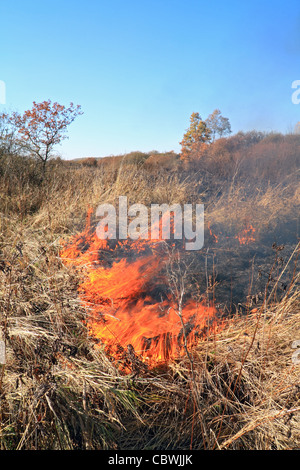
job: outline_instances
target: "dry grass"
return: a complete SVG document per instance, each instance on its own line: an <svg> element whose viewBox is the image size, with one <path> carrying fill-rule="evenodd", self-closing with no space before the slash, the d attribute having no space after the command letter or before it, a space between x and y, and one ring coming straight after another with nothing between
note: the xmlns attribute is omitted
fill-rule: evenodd
<svg viewBox="0 0 300 470"><path fill-rule="evenodd" d="M222 331L200 342L186 357L154 370L123 376L88 335L85 322L87 313L77 298L77 288L82 273L65 267L59 256L61 241L82 228L87 208L96 206L102 202L114 202L119 195L127 195L131 203L204 201L206 196L200 179L180 177L176 173L148 174L146 170L134 165L120 170L93 168L60 168L55 170L41 186L24 186L21 192L3 192L1 202L0 257L0 296L1 332L6 344L7 362L1 376L0 415L0 441L2 449L276 449L294 449L300 447L300 398L299 365L292 363L292 342L300 338L300 310L299 277L296 273L280 302L273 305L271 296L266 299L256 311L241 318L237 315L228 319ZM217 199L214 195L208 199L208 217L221 227L230 215L233 225L238 224L242 217L253 217L262 233L267 225L276 224L280 213L288 216L299 203L299 192L296 188L270 187L247 198L244 187L230 186ZM30 196L35 202L35 211L28 200ZM297 249L289 263L293 264L297 256ZM193 362L193 375L191 371L191 357Z"/></svg>

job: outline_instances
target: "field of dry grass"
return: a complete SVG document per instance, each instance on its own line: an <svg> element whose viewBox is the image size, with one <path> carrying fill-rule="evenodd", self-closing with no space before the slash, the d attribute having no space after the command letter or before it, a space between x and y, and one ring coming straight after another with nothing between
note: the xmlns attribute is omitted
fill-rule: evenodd
<svg viewBox="0 0 300 470"><path fill-rule="evenodd" d="M1 334L6 346L6 365L1 367L0 390L0 449L106 449L283 450L300 448L300 364L293 360L293 342L300 339L300 306L298 257L299 253L298 225L300 195L297 174L285 175L282 181L250 182L230 176L227 181L217 177L211 185L201 171L175 170L150 168L135 162L129 165L113 166L50 163L45 181L40 182L34 165L21 159L17 163L10 158L2 162L0 184L0 294ZM86 327L87 312L78 297L77 289L83 275L81 271L64 264L60 256L61 246L84 227L87 210L105 202L115 203L120 195L127 196L129 204L204 202L206 209L206 220L221 239L221 234L233 236L243 228L245 221L255 225L256 244L247 261L255 259L255 249L265 254L262 247L267 247L266 270L269 274L263 278L262 296L256 305L248 304L246 296L240 302L245 308L241 312L236 304L224 321L222 330L203 339L186 355L158 368L122 374L102 349L97 348ZM221 279L213 279L213 286L208 286L207 272L194 271L191 282L195 288L195 275L203 278L193 295L208 295L208 287L222 290ZM222 267L221 251L229 248L227 243L210 245L209 238L205 250L212 249L220 259L219 272ZM238 246L229 258L241 259ZM251 270L248 263L245 275L251 285ZM282 241L284 249L278 247Z"/></svg>

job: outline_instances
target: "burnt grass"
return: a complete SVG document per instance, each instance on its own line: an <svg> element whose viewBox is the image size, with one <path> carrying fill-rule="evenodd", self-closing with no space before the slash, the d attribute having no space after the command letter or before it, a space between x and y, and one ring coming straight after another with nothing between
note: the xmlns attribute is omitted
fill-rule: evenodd
<svg viewBox="0 0 300 470"><path fill-rule="evenodd" d="M219 308L229 315L239 312L248 313L250 308L259 307L272 292L273 301L280 301L286 292L295 272L295 263L289 264L282 276L281 272L287 263L293 252L297 243L297 236L291 233L288 238L272 236L268 234L260 240L243 245L239 245L237 241L235 243L215 244L211 247L202 250L201 254L195 254L190 274L191 278L191 285L193 285L193 279L197 279L200 292L205 293L205 297L211 301ZM277 244L276 239L282 243Z"/></svg>

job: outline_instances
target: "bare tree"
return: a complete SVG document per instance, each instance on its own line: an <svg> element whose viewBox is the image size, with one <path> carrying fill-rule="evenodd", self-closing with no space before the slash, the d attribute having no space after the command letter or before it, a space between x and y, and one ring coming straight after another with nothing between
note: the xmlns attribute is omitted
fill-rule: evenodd
<svg viewBox="0 0 300 470"><path fill-rule="evenodd" d="M20 140L17 135L18 133L16 127L11 120L10 116L6 113L0 113L0 156L2 155L21 154L21 149Z"/></svg>

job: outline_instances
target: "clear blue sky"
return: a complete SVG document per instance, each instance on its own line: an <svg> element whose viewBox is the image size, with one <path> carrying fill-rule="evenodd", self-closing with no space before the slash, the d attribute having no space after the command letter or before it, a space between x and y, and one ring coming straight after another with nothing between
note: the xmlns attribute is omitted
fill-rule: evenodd
<svg viewBox="0 0 300 470"><path fill-rule="evenodd" d="M69 128L69 139L56 149L63 158L110 155L139 150L180 151L179 142L188 126L191 112L199 112L204 119L217 107L230 120L233 132L250 129L289 132L300 118L300 106L292 103L292 82L300 79L300 0L203 1L199 0L53 0L49 1L19 0L2 1L0 5L0 43L1 47L0 78L6 85L6 105L0 105L0 110L23 112L31 107L33 101L52 100L67 105L71 102L81 105L84 112Z"/></svg>

